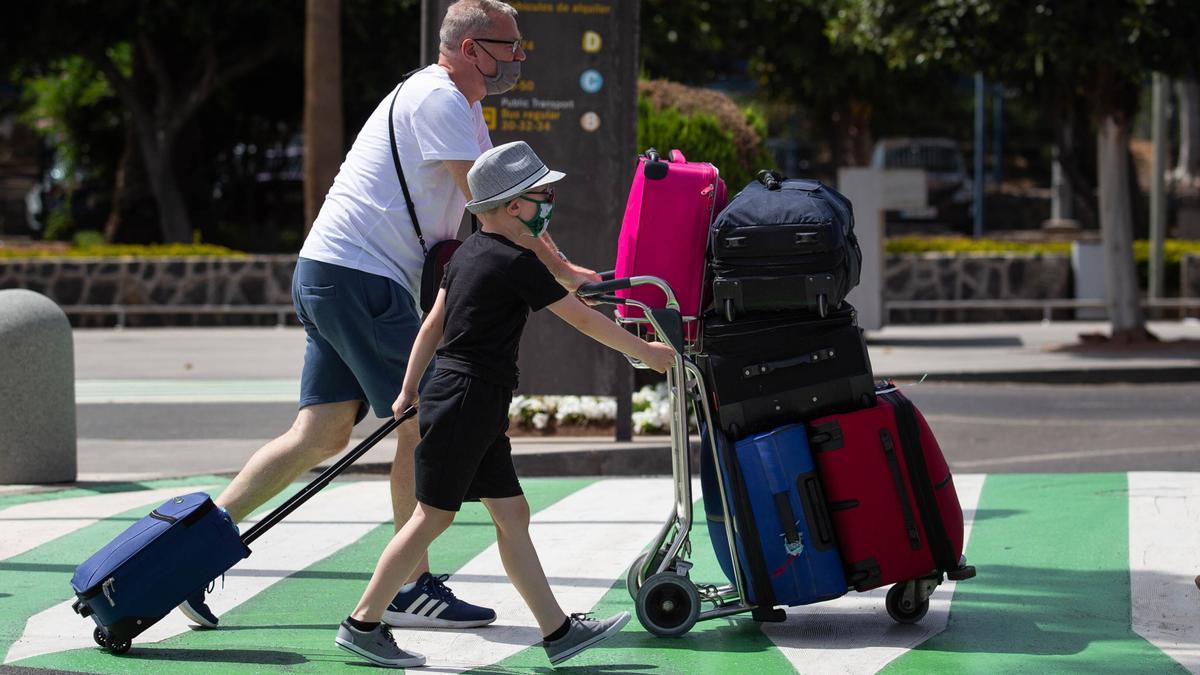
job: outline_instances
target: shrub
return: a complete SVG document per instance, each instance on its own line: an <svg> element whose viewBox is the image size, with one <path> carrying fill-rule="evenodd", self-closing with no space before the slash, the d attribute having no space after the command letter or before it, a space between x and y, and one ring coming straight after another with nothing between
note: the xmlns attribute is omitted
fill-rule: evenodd
<svg viewBox="0 0 1200 675"><path fill-rule="evenodd" d="M84 240L82 244L65 250L54 247L44 247L0 248L0 258L87 257L131 257L135 258L216 256L223 257L245 257L245 253L217 245L209 244L155 244L149 245L127 244L91 244L86 231L80 233Z"/></svg>
<svg viewBox="0 0 1200 675"><path fill-rule="evenodd" d="M760 169L773 167L763 142L766 129L764 118L753 109L742 109L727 96L717 91L693 88L664 80L642 80L639 85L637 142L640 150L654 147L664 155L674 148L680 149L689 160L709 162L717 166L733 192L749 182Z"/></svg>

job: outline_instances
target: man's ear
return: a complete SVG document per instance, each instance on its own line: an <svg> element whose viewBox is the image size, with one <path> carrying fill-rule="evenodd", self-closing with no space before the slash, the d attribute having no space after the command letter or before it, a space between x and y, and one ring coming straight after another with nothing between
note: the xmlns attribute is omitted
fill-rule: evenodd
<svg viewBox="0 0 1200 675"><path fill-rule="evenodd" d="M515 217L520 215L521 207L517 199L514 198L505 204L505 211L510 215Z"/></svg>
<svg viewBox="0 0 1200 675"><path fill-rule="evenodd" d="M477 53L477 46L474 40L466 37L460 44L460 54L469 61L473 62L478 58Z"/></svg>

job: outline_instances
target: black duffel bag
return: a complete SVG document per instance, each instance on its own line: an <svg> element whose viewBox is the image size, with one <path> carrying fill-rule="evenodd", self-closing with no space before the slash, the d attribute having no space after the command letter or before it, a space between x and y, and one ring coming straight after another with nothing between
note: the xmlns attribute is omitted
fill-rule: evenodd
<svg viewBox="0 0 1200 675"><path fill-rule="evenodd" d="M703 354L698 358L714 396L720 425L732 438L737 439L784 424L809 420L829 413L853 411L874 405L874 380L865 341L852 306L844 302L842 307L823 318L804 312L773 313L749 316L731 323L712 316L703 325Z"/></svg>
<svg viewBox="0 0 1200 675"><path fill-rule="evenodd" d="M728 204L715 220L710 233L709 246L715 308L731 322L740 314L768 311L808 311L823 316L838 308L859 281L862 256L853 228L853 216L851 202L835 190L814 179L788 179L775 172L763 171Z"/></svg>

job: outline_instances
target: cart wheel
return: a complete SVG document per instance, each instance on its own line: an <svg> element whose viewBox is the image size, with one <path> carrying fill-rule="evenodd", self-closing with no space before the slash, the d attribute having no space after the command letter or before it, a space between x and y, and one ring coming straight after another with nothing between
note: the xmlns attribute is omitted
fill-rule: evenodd
<svg viewBox="0 0 1200 675"><path fill-rule="evenodd" d="M827 316L828 312L828 303L827 296L823 294L817 296L817 309L819 316L823 318Z"/></svg>
<svg viewBox="0 0 1200 675"><path fill-rule="evenodd" d="M676 637L687 633L695 624L699 617L700 597L693 583L688 579L673 572L664 572L652 576L646 580L638 594L636 602L636 610L639 621L646 630L659 637Z"/></svg>
<svg viewBox="0 0 1200 675"><path fill-rule="evenodd" d="M888 592L886 598L886 608L889 615L896 622L906 624L914 624L920 621L926 614L929 608L929 599L917 603L914 599L906 598L905 589L912 582L905 582L894 585Z"/></svg>
<svg viewBox="0 0 1200 675"><path fill-rule="evenodd" d="M108 650L114 655L121 655L129 651L131 647L131 640L127 639L122 640L113 638L110 635L108 643Z"/></svg>
<svg viewBox="0 0 1200 675"><path fill-rule="evenodd" d="M109 645L107 632L103 629L99 627L95 627L93 634L93 638L97 645L104 649L108 649Z"/></svg>
<svg viewBox="0 0 1200 675"><path fill-rule="evenodd" d="M641 584L638 583L638 574L651 552L647 551L637 557L628 570L626 579L627 585L627 589L631 598L636 602ZM663 552L660 550L655 553L652 565L652 569L656 569L663 559Z"/></svg>
<svg viewBox="0 0 1200 675"><path fill-rule="evenodd" d="M733 299L730 298L725 300L724 314L727 321L731 322L735 320L736 312Z"/></svg>

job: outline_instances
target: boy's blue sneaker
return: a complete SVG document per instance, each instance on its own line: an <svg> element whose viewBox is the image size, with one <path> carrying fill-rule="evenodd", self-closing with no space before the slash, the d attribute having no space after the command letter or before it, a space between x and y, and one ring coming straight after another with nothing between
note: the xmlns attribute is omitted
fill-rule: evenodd
<svg viewBox="0 0 1200 675"><path fill-rule="evenodd" d="M472 605L456 598L453 592L444 583L450 575L433 576L426 571L418 580L414 588L406 592L398 593L383 614L383 622L393 627L467 628L484 626L496 621L496 613L491 609Z"/></svg>
<svg viewBox="0 0 1200 675"><path fill-rule="evenodd" d="M205 601L206 588L201 588L186 599L179 607L182 613L193 622L203 627L213 629L218 628L219 618L210 610Z"/></svg>

